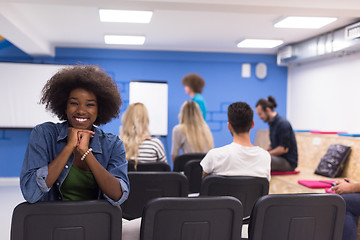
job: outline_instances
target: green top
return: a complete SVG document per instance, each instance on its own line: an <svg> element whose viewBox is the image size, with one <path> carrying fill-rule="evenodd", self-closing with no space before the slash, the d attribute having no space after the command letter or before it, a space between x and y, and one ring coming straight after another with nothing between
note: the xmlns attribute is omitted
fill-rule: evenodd
<svg viewBox="0 0 360 240"><path fill-rule="evenodd" d="M92 200L97 199L98 195L98 186L96 181L92 173L87 171L82 170L73 165L72 165L68 174L61 186L61 191L63 196L63 200Z"/></svg>

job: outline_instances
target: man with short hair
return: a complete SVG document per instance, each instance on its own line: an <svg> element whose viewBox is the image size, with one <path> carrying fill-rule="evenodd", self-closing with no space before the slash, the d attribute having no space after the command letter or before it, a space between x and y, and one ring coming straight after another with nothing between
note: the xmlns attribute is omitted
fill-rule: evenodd
<svg viewBox="0 0 360 240"><path fill-rule="evenodd" d="M253 111L247 103L243 102L234 102L228 108L228 128L233 137L233 142L223 147L211 149L200 163L203 169L203 177L209 174L214 174L226 176L249 176L266 178L270 181L270 154L262 148L252 145L250 139L250 131L254 126L253 115Z"/></svg>
<svg viewBox="0 0 360 240"><path fill-rule="evenodd" d="M268 150L271 155L271 171L293 171L297 167L298 161L297 145L295 135L293 131L292 127L289 121L279 115L274 109L277 105L275 99L271 96L269 96L268 99L261 99L257 102L256 107L256 111L260 119L262 119L264 122L268 122L270 129L270 140L271 144Z"/></svg>

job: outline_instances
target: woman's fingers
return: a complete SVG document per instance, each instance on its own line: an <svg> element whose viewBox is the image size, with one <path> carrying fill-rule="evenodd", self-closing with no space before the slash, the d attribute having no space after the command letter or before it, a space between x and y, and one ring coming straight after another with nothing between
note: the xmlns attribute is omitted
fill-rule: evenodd
<svg viewBox="0 0 360 240"><path fill-rule="evenodd" d="M79 130L78 133L78 143L77 147L81 150L83 151L87 151L89 147L90 139L91 138L94 136L94 132L86 130Z"/></svg>
<svg viewBox="0 0 360 240"><path fill-rule="evenodd" d="M76 148L82 152L87 151L89 147L90 142L90 138L93 138L95 134L95 132L94 131L79 129L78 129L70 127L68 129L68 144L71 144L72 147Z"/></svg>
<svg viewBox="0 0 360 240"><path fill-rule="evenodd" d="M69 127L68 130L68 136L67 140L68 144L72 144L70 145L75 148L78 144L78 130L71 127Z"/></svg>

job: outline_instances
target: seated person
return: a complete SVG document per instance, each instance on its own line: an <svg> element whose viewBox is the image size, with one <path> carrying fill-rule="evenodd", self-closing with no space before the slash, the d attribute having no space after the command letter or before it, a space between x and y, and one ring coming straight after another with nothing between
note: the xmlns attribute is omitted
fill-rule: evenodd
<svg viewBox="0 0 360 240"><path fill-rule="evenodd" d="M205 121L206 119L206 103L202 95L201 95L205 82L203 78L196 74L192 73L183 77L182 81L182 85L186 86L185 87L185 93L189 95L190 96L192 101L196 102L199 106L204 119Z"/></svg>
<svg viewBox="0 0 360 240"><path fill-rule="evenodd" d="M112 205L119 206L127 199L129 191L129 182L127 174L127 162L125 158L125 151L123 143L116 135L105 133L97 126L108 122L113 118L118 116L121 100L116 83L102 70L96 66L75 66L62 69L47 82L42 91L42 97L40 101L43 104L63 122L59 123L46 122L38 125L32 130L20 174L20 187L25 200L32 204L39 201L86 200L93 200L105 197Z"/></svg>
<svg viewBox="0 0 360 240"><path fill-rule="evenodd" d="M346 203L346 213L343 231L343 240L358 240L358 219L360 215L360 183L355 183L346 178L344 182L338 182L336 186L332 187L336 194L341 194Z"/></svg>
<svg viewBox="0 0 360 240"><path fill-rule="evenodd" d="M162 142L157 138L151 137L149 130L149 119L147 109L143 103L132 103L127 109L122 118L122 124L120 132L120 137L123 141L125 147L126 153L126 158L129 162L131 160L135 161L135 169L138 162L144 163L147 162L167 162L165 151Z"/></svg>
<svg viewBox="0 0 360 240"><path fill-rule="evenodd" d="M297 166L298 162L297 144L294 132L291 125L289 121L279 115L274 109L277 105L275 99L271 96L269 96L268 99L261 99L257 102L256 107L256 111L260 119L261 119L265 122L268 122L270 129L270 146L268 150L271 155L271 171L294 171Z"/></svg>
<svg viewBox="0 0 360 240"><path fill-rule="evenodd" d="M201 114L199 106L193 101L186 101L182 106L179 116L179 120L180 124L176 125L173 129L172 134L172 162L178 154L181 149L183 153L206 153L214 147L213 138L210 130L208 126L204 120Z"/></svg>
<svg viewBox="0 0 360 240"><path fill-rule="evenodd" d="M253 111L247 103L241 102L234 102L228 108L228 128L233 137L233 142L228 145L210 150L200 163L203 169L203 177L210 174L214 174L226 176L249 176L266 178L270 181L270 165L271 159L269 153L263 149L257 146L253 146L250 141L250 131L254 126L253 115Z"/></svg>

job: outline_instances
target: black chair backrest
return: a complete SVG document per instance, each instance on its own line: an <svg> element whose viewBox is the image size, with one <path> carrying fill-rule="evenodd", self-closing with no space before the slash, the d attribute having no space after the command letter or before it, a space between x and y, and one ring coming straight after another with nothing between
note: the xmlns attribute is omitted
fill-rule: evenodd
<svg viewBox="0 0 360 240"><path fill-rule="evenodd" d="M137 165L137 166L136 170L135 169L135 162L133 161L129 161L128 164L128 172L132 171L138 171L157 172L167 172L171 171L171 168L169 164L165 162L158 162L140 163L140 161Z"/></svg>
<svg viewBox="0 0 360 240"><path fill-rule="evenodd" d="M200 159L200 160L204 158L206 154L204 153L189 153L187 154L183 154L176 156L174 160L174 164L173 171L178 172L184 171L184 167L187 161L193 160Z"/></svg>
<svg viewBox="0 0 360 240"><path fill-rule="evenodd" d="M202 197L200 198L161 198L155 199L149 202L144 209L141 225L140 238L142 240L207 240L241 240L242 216L242 206L240 201L232 197Z"/></svg>
<svg viewBox="0 0 360 240"><path fill-rule="evenodd" d="M200 164L201 160L191 160L187 162L184 167L184 174L187 176L189 184L189 193L199 193L200 191L201 184L202 180L202 174L203 170Z"/></svg>
<svg viewBox="0 0 360 240"><path fill-rule="evenodd" d="M245 176L229 176L209 175L204 178L201 185L200 196L231 196L235 197L240 200L243 205L244 212L242 216L246 217L250 215L253 207L257 199L262 196L267 195L269 191L269 184L268 179L264 178Z"/></svg>
<svg viewBox="0 0 360 240"><path fill-rule="evenodd" d="M128 175L130 183L130 193L128 198L122 205L123 217L129 220L141 217L143 208L148 201L160 197L184 197L188 195L188 181L185 175L175 172L129 172Z"/></svg>
<svg viewBox="0 0 360 240"><path fill-rule="evenodd" d="M25 202L16 206L13 212L11 227L11 240L48 240L69 239L96 240L100 239L105 240L117 240L121 239L122 227L122 215L121 208L113 206L105 200L94 200L92 201L63 201L41 202L32 204Z"/></svg>
<svg viewBox="0 0 360 240"><path fill-rule="evenodd" d="M276 239L281 240L285 239L298 240L304 239L309 240L341 240L344 220L345 216L345 203L341 196L334 194L272 194L259 198L254 207L251 215L248 232L249 232L249 239L254 240L271 240Z"/></svg>

